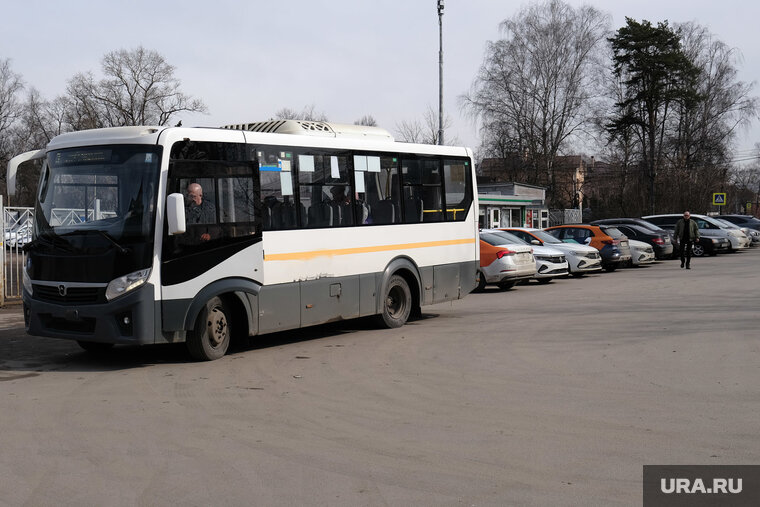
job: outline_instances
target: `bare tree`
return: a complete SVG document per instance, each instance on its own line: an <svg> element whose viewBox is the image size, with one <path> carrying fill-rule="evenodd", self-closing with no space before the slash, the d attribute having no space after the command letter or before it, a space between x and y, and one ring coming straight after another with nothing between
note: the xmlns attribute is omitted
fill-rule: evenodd
<svg viewBox="0 0 760 507"><path fill-rule="evenodd" d="M412 121L404 121L397 123L395 129L397 137L403 142L425 144L438 144L439 132L437 114L429 104L421 120L417 119ZM445 144L452 146L460 143L457 137L445 135ZM454 124L448 114L444 119L443 128L444 132Z"/></svg>
<svg viewBox="0 0 760 507"><path fill-rule="evenodd" d="M739 81L737 65L741 57L737 50L716 39L705 27L692 23L677 25L684 53L697 70L693 85L696 92L696 100L679 102L675 106L676 115L666 138L666 156L669 162L665 176L667 188L675 189L678 209L708 205L712 192L721 190L730 183L732 148L738 132L742 128L748 126L758 113L758 98L751 96L753 85Z"/></svg>
<svg viewBox="0 0 760 507"><path fill-rule="evenodd" d="M19 100L19 95L24 86L21 76L13 72L8 59L0 60L0 159L7 160L9 146L8 139L10 129L21 113L21 104Z"/></svg>
<svg viewBox="0 0 760 507"><path fill-rule="evenodd" d="M274 114L273 119L277 119L284 120L289 119L306 121L325 122L329 122L327 115L322 112L317 112L314 104L305 106L300 112L290 108L285 107L280 109Z"/></svg>
<svg viewBox="0 0 760 507"><path fill-rule="evenodd" d="M375 127L377 126L377 122L372 115L364 115L353 123L356 125Z"/></svg>
<svg viewBox="0 0 760 507"><path fill-rule="evenodd" d="M8 59L2 59L0 62L0 174L0 190L5 194L6 175L4 169L8 160L14 155L14 147L12 141L12 128L19 117L21 113L21 105L19 99L19 95L24 86L20 75L13 72Z"/></svg>
<svg viewBox="0 0 760 507"><path fill-rule="evenodd" d="M532 183L548 185L548 199L553 199L554 163L560 151L572 137L580 134L592 114L592 103L597 95L597 77L603 65L604 42L609 32L609 17L590 6L574 8L560 0L549 0L530 5L500 25L504 38L488 44L484 61L469 93L461 98L463 107L481 121L482 137L502 145L513 145L524 155L533 172ZM496 125L500 126L498 137L508 140L499 140L489 131Z"/></svg>
<svg viewBox="0 0 760 507"><path fill-rule="evenodd" d="M79 73L68 82L67 93L70 103L69 120L73 129L136 125L167 125L179 112L206 112L206 108L202 101L191 97L180 90L180 82L174 75L175 68L155 51L139 47L132 50L120 50L107 53L102 60L103 79L96 81L92 73Z"/></svg>

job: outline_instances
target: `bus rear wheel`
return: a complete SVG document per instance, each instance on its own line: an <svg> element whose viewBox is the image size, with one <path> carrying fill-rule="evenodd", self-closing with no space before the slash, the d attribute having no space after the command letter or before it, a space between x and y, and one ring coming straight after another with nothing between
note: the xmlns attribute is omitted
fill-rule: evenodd
<svg viewBox="0 0 760 507"><path fill-rule="evenodd" d="M412 301L411 292L407 282L404 278L398 275L394 275L390 277L383 295L383 308L378 320L381 325L388 328L397 328L403 326L408 319L412 308Z"/></svg>
<svg viewBox="0 0 760 507"><path fill-rule="evenodd" d="M188 332L186 344L191 355L197 360L206 361L219 359L225 355L230 343L230 328L228 316L229 310L218 296L208 301L198 316L194 329Z"/></svg>
<svg viewBox="0 0 760 507"><path fill-rule="evenodd" d="M480 271L478 271L476 277L476 282L477 284L474 290L474 292L482 292L485 290L486 284L486 279L485 274Z"/></svg>

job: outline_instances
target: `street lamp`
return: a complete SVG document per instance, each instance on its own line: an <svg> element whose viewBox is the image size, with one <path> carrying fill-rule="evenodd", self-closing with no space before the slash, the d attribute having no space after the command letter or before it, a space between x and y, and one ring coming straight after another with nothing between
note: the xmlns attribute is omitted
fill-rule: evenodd
<svg viewBox="0 0 760 507"><path fill-rule="evenodd" d="M437 6L439 21L439 121L438 144L443 146L443 76L442 78L443 71L443 56L442 33L442 20L444 8L444 0L437 0Z"/></svg>

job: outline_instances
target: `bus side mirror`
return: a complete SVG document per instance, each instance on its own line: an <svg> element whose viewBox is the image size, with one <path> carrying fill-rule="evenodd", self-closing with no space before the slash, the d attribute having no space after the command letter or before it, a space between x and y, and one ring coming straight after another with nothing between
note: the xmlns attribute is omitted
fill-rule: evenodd
<svg viewBox="0 0 760 507"><path fill-rule="evenodd" d="M186 229L185 208L185 199L182 193L172 193L167 196L167 213L168 235L175 235L185 233Z"/></svg>

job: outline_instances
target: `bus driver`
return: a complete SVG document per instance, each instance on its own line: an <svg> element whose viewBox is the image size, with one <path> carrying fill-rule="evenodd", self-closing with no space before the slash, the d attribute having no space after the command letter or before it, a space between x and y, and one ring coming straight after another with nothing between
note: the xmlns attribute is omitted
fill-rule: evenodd
<svg viewBox="0 0 760 507"><path fill-rule="evenodd" d="M203 190L200 184L196 183L190 183L187 187L187 197L185 209L186 221L187 225L194 224L210 224L215 223L215 213L214 206L208 201L203 199ZM206 231L200 235L200 240L205 242L211 239L210 234Z"/></svg>

